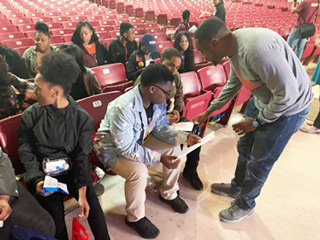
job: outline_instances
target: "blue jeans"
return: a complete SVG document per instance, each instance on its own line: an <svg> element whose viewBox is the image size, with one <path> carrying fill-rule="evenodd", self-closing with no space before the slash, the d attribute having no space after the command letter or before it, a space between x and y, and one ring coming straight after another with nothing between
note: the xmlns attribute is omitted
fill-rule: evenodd
<svg viewBox="0 0 320 240"><path fill-rule="evenodd" d="M300 60L304 50L307 40L307 38L301 39L300 36L299 32L297 28L293 28L289 36L288 37L287 41L288 45L292 48L296 47L295 52L295 53L299 59Z"/></svg>
<svg viewBox="0 0 320 240"><path fill-rule="evenodd" d="M235 203L242 209L251 209L255 207L255 198L259 195L264 184L274 164L277 160L291 137L300 127L304 121L309 110L309 106L306 109L297 114L290 116L283 116L274 122L259 127L254 131L248 133L239 139L237 147L239 155L235 175L231 182L232 186L236 189L240 191ZM259 113L255 106L253 98L251 98L245 112L245 117L254 117Z"/></svg>

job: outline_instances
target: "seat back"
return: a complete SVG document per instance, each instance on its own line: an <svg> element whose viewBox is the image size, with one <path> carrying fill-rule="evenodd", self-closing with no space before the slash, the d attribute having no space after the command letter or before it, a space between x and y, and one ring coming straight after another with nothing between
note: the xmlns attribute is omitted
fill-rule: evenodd
<svg viewBox="0 0 320 240"><path fill-rule="evenodd" d="M8 154L8 156L10 159L12 163L15 170L15 175L25 172L25 171L19 159L18 150L18 146L17 131L20 121L22 114L18 114L18 115L13 116L0 120L0 144L3 151Z"/></svg>
<svg viewBox="0 0 320 240"><path fill-rule="evenodd" d="M8 33L15 32L19 32L19 31L16 26L10 25L5 25L0 27L1 33Z"/></svg>
<svg viewBox="0 0 320 240"><path fill-rule="evenodd" d="M203 57L200 51L196 49L192 50L194 51L194 63L197 64L201 63L205 63L206 61Z"/></svg>
<svg viewBox="0 0 320 240"><path fill-rule="evenodd" d="M92 69L95 73L97 79L101 87L102 88L103 88L108 85L112 85L122 83L127 81L127 79L125 69L122 63L114 63L116 64L112 64L104 65L92 68Z"/></svg>
<svg viewBox="0 0 320 240"><path fill-rule="evenodd" d="M120 91L116 91L112 92L109 92L91 96L83 99L78 100L78 102L82 108L86 110L90 116L94 119L95 124L94 125L94 129L96 132L99 127L101 121L105 116L108 104L122 94Z"/></svg>
<svg viewBox="0 0 320 240"><path fill-rule="evenodd" d="M194 117L202 113L207 110L208 107L212 98L212 92L208 91L208 92L198 96L187 98L185 101L185 105L183 113L183 116L190 120Z"/></svg>
<svg viewBox="0 0 320 240"><path fill-rule="evenodd" d="M183 89L184 99L194 96L196 96L200 95L201 91L201 85L197 75L195 72L185 72L187 73L183 73L179 76L181 76L181 80L183 85Z"/></svg>
<svg viewBox="0 0 320 240"><path fill-rule="evenodd" d="M225 85L227 79L222 65L218 64L220 65L214 66L209 66L202 68L198 70L198 74L202 87L203 90L213 90L217 87Z"/></svg>
<svg viewBox="0 0 320 240"><path fill-rule="evenodd" d="M160 54L164 54L162 53L168 48L172 48L173 46L172 42L168 41L164 41L166 42L157 42L157 44L158 50Z"/></svg>
<svg viewBox="0 0 320 240"><path fill-rule="evenodd" d="M252 95L250 91L248 90L243 86L242 86L237 95L235 101L235 106L239 105L244 103L250 99Z"/></svg>
<svg viewBox="0 0 320 240"><path fill-rule="evenodd" d="M33 46L34 44L34 40L30 38L24 38L22 39L13 39L5 40L3 41L4 45L10 48L26 47Z"/></svg>

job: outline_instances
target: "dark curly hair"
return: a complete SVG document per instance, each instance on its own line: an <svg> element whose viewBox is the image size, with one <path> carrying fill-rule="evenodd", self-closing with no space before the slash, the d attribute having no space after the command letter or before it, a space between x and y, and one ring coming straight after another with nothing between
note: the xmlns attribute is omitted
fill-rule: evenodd
<svg viewBox="0 0 320 240"><path fill-rule="evenodd" d="M77 23L76 28L71 39L72 42L79 46L84 43L80 36L80 32L82 27L87 27L91 30L93 34L92 33L91 39L89 43L90 44L91 44L98 41L98 37L93 28L91 24L87 21L81 21Z"/></svg>
<svg viewBox="0 0 320 240"><path fill-rule="evenodd" d="M194 60L193 43L190 36L188 32L184 31L180 31L176 36L176 37L174 41L174 48L176 48L180 53L182 50L180 46L180 43L182 36L186 36L187 39L189 43L189 46L187 50L183 53L184 59L184 64L182 65L181 66L178 71L181 73L195 70Z"/></svg>
<svg viewBox="0 0 320 240"><path fill-rule="evenodd" d="M48 54L44 55L41 59L41 66L39 69L40 73L43 77L45 81L53 85L58 85L62 87L64 91L65 96L69 95L72 88L73 83L75 83L80 72L80 69L74 57L66 53L59 51L55 52Z"/></svg>

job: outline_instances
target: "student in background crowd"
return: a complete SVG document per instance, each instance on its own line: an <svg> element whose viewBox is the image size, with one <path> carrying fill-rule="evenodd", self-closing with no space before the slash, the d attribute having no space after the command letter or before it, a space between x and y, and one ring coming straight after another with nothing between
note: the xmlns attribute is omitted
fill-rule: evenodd
<svg viewBox="0 0 320 240"><path fill-rule="evenodd" d="M320 108L319 111L314 121L314 122L307 121L306 124L310 126L305 126L300 128L300 131L311 134L320 134ZM319 60L316 67L316 68L312 76L311 80L317 84L319 88L319 92L320 90L320 67ZM320 46L320 35L318 35L315 42L315 46L319 48ZM320 102L320 97L319 100Z"/></svg>
<svg viewBox="0 0 320 240"><path fill-rule="evenodd" d="M25 63L27 70L28 70L29 78L34 78L39 71L39 67L41 66L41 59L44 55L53 51L54 51L55 47L56 46L51 46L51 38L50 34L49 29L46 23L42 22L37 22L35 25L35 46L32 46L25 50L25 51L22 57Z"/></svg>
<svg viewBox="0 0 320 240"><path fill-rule="evenodd" d="M248 105L244 114L245 118L232 126L237 135L242 135L238 142L237 148L239 155L235 175L230 183L216 183L211 186L212 192L220 195L235 198L230 207L218 213L221 221L230 222L236 222L252 215L256 204L255 200L259 195L274 164L278 159L293 134L298 131L305 119L313 98L310 80L302 65L289 46L280 35L271 30L259 28L253 29L242 29L232 32L228 29L223 21L215 16L204 21L197 30L195 37L198 50L210 61L215 65L219 64L222 58L229 57L231 68L228 80L218 98L213 100L207 110L193 119L202 124L215 111L220 109L236 95L243 86L254 95L249 101Z"/></svg>
<svg viewBox="0 0 320 240"><path fill-rule="evenodd" d="M9 69L8 71L20 78L24 79L28 79L29 78L29 74L25 64L23 60L20 56L16 50L8 48L9 47L4 46L0 46L0 55L3 56L7 63L9 67Z"/></svg>
<svg viewBox="0 0 320 240"><path fill-rule="evenodd" d="M139 44L139 49L130 55L127 71L127 76L128 80L136 80L136 79L141 73L142 69L146 67L152 62L159 62L160 60L160 55L156 44L156 40L154 36L150 33L146 33L148 34L144 34Z"/></svg>
<svg viewBox="0 0 320 240"><path fill-rule="evenodd" d="M184 10L182 14L182 16L183 22L180 22L178 26L175 30L173 37L175 38L177 34L181 31L188 31L190 27L189 23L190 19L190 16L191 14L189 10Z"/></svg>
<svg viewBox="0 0 320 240"><path fill-rule="evenodd" d="M178 71L180 67L181 63L181 55L177 49L173 48L167 48L163 53L161 57L161 63L169 69L173 75L174 79L170 93L167 97L167 116L170 125L174 123L181 122L190 121L181 115L184 109L183 88L181 77ZM200 152L201 148L199 147L187 155L186 163L185 167L183 171L183 175L190 183L193 188L198 191L203 189L203 185L198 175L197 170L200 158ZM141 75L135 80L135 86L139 84L141 80Z"/></svg>
<svg viewBox="0 0 320 240"><path fill-rule="evenodd" d="M316 14L316 10L318 6L319 2L318 0L306 0L302 2L297 6L297 0L294 0L291 7L291 13L294 13L293 14L297 13L298 15L297 21L290 33L287 40L288 43L291 48L295 48L295 52L298 58L301 59L306 43L308 39L306 38L301 38L300 35L298 27L302 25L304 25L313 22Z"/></svg>
<svg viewBox="0 0 320 240"><path fill-rule="evenodd" d="M80 69L80 73L75 83L73 83L71 91L69 95L75 100L76 100L88 97L93 95L102 93L102 90L95 76L95 73L90 69L84 66L83 57L83 52L77 45L68 43L63 43L65 44L60 44L56 49L64 52L74 57Z"/></svg>
<svg viewBox="0 0 320 240"><path fill-rule="evenodd" d="M10 160L0 147L0 221L3 221L3 225L0 229L1 240L9 240L10 232L13 226L15 225L29 228L43 234L45 234L53 237L55 233L55 227L53 219L48 212L44 210L36 200L24 187L19 181L16 181L16 177Z"/></svg>
<svg viewBox="0 0 320 240"><path fill-rule="evenodd" d="M182 61L181 65L179 69L179 73L187 72L195 70L193 46L193 43L190 36L188 32L183 31L178 33L175 39L174 44L174 48L175 48L181 53L182 57Z"/></svg>
<svg viewBox="0 0 320 240"><path fill-rule="evenodd" d="M111 57L105 45L99 41L98 37L90 23L86 21L80 21L76 26L76 28L71 39L73 43L79 46L82 50L84 54L84 62L85 66L90 68L93 67L110 63L111 61Z"/></svg>
<svg viewBox="0 0 320 240"><path fill-rule="evenodd" d="M23 111L35 102L35 96L33 91L34 87L34 84L25 80L17 78L16 76L9 73L8 70L8 66L6 62L2 56L0 56L0 119L15 115Z"/></svg>
<svg viewBox="0 0 320 240"><path fill-rule="evenodd" d="M134 51L138 50L137 42L135 41L135 37L134 28L131 24L127 22L123 22L120 26L120 36L116 36L112 41L109 46L109 52L111 56L111 63L122 63L126 69L126 63L128 62L129 58Z"/></svg>
<svg viewBox="0 0 320 240"><path fill-rule="evenodd" d="M69 164L61 166L61 172L51 176L55 178L60 182L66 184L70 195L76 198L80 207L79 220L88 219L89 224L96 240L110 240L103 211L100 205L92 183L89 165L90 160L89 155L92 149L92 137L94 126L94 122L91 116L78 104L69 95L72 85L76 80L80 71L80 68L73 57L63 52L54 52L43 57L40 72L35 78L36 88L35 92L37 96L38 102L26 110L23 114L18 129L19 157L26 171L24 177L29 189L34 195L41 205L50 213L54 220L56 228L56 232L55 237L59 239L68 239L67 229L65 221L63 200L64 194L60 192L43 193L44 180L45 176L45 163L56 160L63 160Z"/></svg>
<svg viewBox="0 0 320 240"><path fill-rule="evenodd" d="M200 141L200 137L185 132L172 130L168 124L168 120L166 116L166 100L172 88L173 76L171 72L164 66L160 64L151 64L141 73L141 83L125 94L122 95L109 104L105 117L102 121L95 140L95 151L99 159L109 171L111 170L125 179L125 191L127 216L125 222L129 226L139 233L143 238L155 238L159 233L159 229L146 217L145 210L145 203L146 195L145 191L148 174L148 170L146 164L151 165L163 164L163 181L160 187L159 199L170 206L174 211L182 214L188 212L188 206L180 197L178 193L179 188L178 181L180 173L180 159L177 158L181 152L180 144L185 143L192 145Z"/></svg>
<svg viewBox="0 0 320 240"><path fill-rule="evenodd" d="M215 7L215 9L213 13L213 16L220 18L224 23L225 21L225 19L226 13L224 5L223 0L213 0L213 3Z"/></svg>

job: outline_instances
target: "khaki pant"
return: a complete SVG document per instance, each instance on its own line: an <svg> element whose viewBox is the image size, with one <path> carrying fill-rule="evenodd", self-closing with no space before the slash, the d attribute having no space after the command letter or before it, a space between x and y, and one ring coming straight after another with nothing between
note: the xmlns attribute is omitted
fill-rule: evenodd
<svg viewBox="0 0 320 240"><path fill-rule="evenodd" d="M145 217L145 209L144 202L145 204L146 195L145 190L147 182L148 172L147 166L143 163L134 161L123 157L124 158L120 158L112 169L112 171L126 179L125 186L125 194L127 206L126 205L127 217L128 221L133 222L140 220L141 218ZM163 198L169 200L175 199L177 196L177 190L180 190L177 182L180 174L180 164L176 169L169 169L163 166L163 181L160 187L160 193ZM144 147L154 150L162 154L172 155L178 157L181 151L180 145L175 146L168 143L162 141L156 138L150 134L143 144Z"/></svg>

